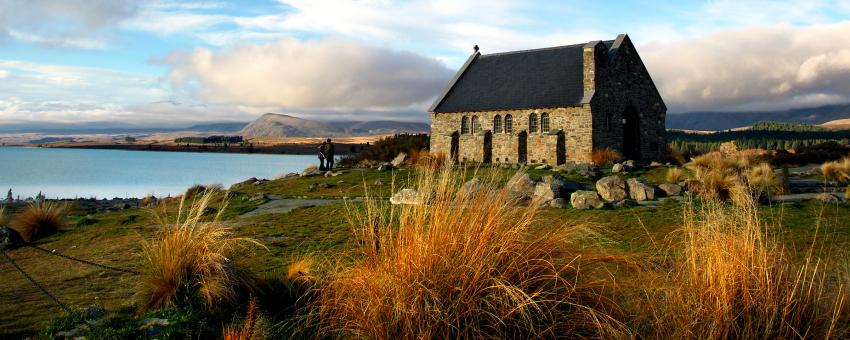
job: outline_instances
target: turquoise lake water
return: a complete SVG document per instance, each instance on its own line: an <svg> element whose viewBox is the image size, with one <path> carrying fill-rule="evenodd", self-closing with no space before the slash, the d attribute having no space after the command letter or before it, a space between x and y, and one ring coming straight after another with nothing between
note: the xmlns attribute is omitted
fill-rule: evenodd
<svg viewBox="0 0 850 340"><path fill-rule="evenodd" d="M317 158L311 155L224 154L218 153L160 152L115 150L0 147L0 199L5 198L7 190L11 188L14 196L23 198L34 197L40 190L49 198L84 198L143 197L150 194L158 196L178 195L193 184L221 184L225 187L252 177L269 178L290 172L299 172L310 164L317 164Z"/></svg>

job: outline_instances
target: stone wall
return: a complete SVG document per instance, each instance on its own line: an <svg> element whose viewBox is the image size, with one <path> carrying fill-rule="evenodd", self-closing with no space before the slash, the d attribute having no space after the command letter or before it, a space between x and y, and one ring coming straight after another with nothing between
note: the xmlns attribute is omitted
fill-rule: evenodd
<svg viewBox="0 0 850 340"><path fill-rule="evenodd" d="M603 54L596 59L606 60L610 62L596 67L596 90L591 102L594 132L593 145L594 149L609 148L616 150L622 154L625 142L623 136L624 131L623 114L629 106L635 107L639 117L640 144L641 162L662 159L666 153L665 123L666 107L641 59L628 37L626 35L616 50L609 53L617 53L609 57L604 49L596 51ZM612 123L609 129L608 122Z"/></svg>
<svg viewBox="0 0 850 340"><path fill-rule="evenodd" d="M511 110L497 111L449 113L431 113L431 152L450 154L451 134L460 131L461 117L466 116L471 120L473 116L478 116L481 130L467 134L460 134L459 143L459 161L479 162L483 160L483 153L484 136L487 131L493 132L492 147L492 162L497 163L518 163L519 136L522 131L527 132L527 162L532 163L556 164L557 160L557 133L562 130L565 135L566 159L584 162L590 161L592 143L590 106L565 108ZM498 114L503 122L506 115L512 115L512 133L505 133L503 124L501 133L493 131L493 119ZM549 133L542 133L540 119L543 112L549 113ZM532 113L536 114L538 121L537 132L528 132L529 124L529 117Z"/></svg>

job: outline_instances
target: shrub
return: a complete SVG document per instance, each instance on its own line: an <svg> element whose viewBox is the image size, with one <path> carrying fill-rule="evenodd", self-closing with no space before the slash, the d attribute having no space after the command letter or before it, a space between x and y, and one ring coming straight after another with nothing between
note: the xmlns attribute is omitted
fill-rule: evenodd
<svg viewBox="0 0 850 340"><path fill-rule="evenodd" d="M210 221L202 221L213 194L210 190L187 206L186 198L181 200L176 218L171 221L165 213L154 213L154 219L160 229L158 235L152 239L143 241L142 246L144 263L138 296L141 310L173 306L182 302L191 302L198 298L210 309L215 308L218 302L232 302L236 297L236 286L249 286L243 272L236 267L231 259L235 252L247 244L259 244L252 239L235 237L230 228L218 222L222 210Z"/></svg>
<svg viewBox="0 0 850 340"><path fill-rule="evenodd" d="M762 197L766 195L781 194L783 191L783 187L777 178L771 166L767 163L761 163L749 169L745 175L747 184L749 189L756 198Z"/></svg>
<svg viewBox="0 0 850 340"><path fill-rule="evenodd" d="M185 198L190 199L204 194L218 192L223 191L223 186L219 184L210 184L206 185L196 184L187 189L184 195Z"/></svg>
<svg viewBox="0 0 850 340"><path fill-rule="evenodd" d="M844 182L850 181L850 157L836 161L828 162L821 165L821 172L826 180L834 180Z"/></svg>
<svg viewBox="0 0 850 340"><path fill-rule="evenodd" d="M375 142L366 149L354 155L348 157L344 157L340 162L341 165L351 166L359 164L364 161L368 161L389 162L401 152L405 152L409 155L415 150L429 149L430 138L428 134L397 134L395 135L383 138Z"/></svg>
<svg viewBox="0 0 850 340"><path fill-rule="evenodd" d="M674 275L661 283L663 287L647 295L655 299L651 304L655 320L653 327L656 338L698 338L716 339L739 338L825 338L845 336L846 315L843 288L828 289L827 285L846 288L846 282L829 282L822 271L823 265L809 253L802 265L795 265L790 256L770 233L770 229L760 217L757 203L752 199L753 195L742 195L741 205L732 206L711 200L699 205L689 201L684 207L684 227L681 232L684 251L672 261Z"/></svg>
<svg viewBox="0 0 850 340"><path fill-rule="evenodd" d="M686 172L684 169L677 167L668 168L665 178L665 183L674 183L672 184L678 183L688 177Z"/></svg>
<svg viewBox="0 0 850 340"><path fill-rule="evenodd" d="M620 309L603 293L612 283L604 267L620 261L620 257L598 254L579 244L586 231L576 227L539 230L532 228L538 204L519 208L506 190L483 185L480 190L457 190L465 176L444 167L442 171L430 169L421 170L416 187L420 200L429 204L384 207L375 201L368 201L365 213L355 214L352 220L361 243L360 251L327 277L318 289L318 298L307 310L307 328L316 328L319 337L334 336L345 338L546 338L574 335L578 337L625 337L624 327L612 316Z"/></svg>
<svg viewBox="0 0 850 340"><path fill-rule="evenodd" d="M604 148L600 149L594 149L591 154L592 162L597 165L601 165L612 164L620 160L621 158L620 154L615 150L608 148Z"/></svg>
<svg viewBox="0 0 850 340"><path fill-rule="evenodd" d="M10 227L18 232L23 240L27 242L34 242L41 238L51 235L55 233L64 226L64 220L70 210L70 205L64 202L44 201L29 204L22 212L17 215L11 223Z"/></svg>

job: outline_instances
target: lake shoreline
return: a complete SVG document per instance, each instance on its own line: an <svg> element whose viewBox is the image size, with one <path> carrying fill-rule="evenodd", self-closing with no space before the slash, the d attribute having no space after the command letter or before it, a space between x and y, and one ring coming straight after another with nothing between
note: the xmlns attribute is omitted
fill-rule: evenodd
<svg viewBox="0 0 850 340"><path fill-rule="evenodd" d="M180 145L174 144L144 144L122 143L69 143L57 143L34 145L31 147L50 148L73 149L92 149L115 150L144 151L173 152L223 153L244 154L266 154L289 155L313 155L317 153L318 144L310 143L301 143L266 145L260 144L252 145L227 145L197 144ZM341 156L350 154L352 149L359 150L364 144L342 143L335 143L336 149L336 154Z"/></svg>

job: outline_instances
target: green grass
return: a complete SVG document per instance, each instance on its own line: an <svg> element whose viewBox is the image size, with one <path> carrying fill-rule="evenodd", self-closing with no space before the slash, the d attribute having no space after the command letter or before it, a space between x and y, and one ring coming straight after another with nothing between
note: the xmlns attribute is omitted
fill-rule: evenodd
<svg viewBox="0 0 850 340"><path fill-rule="evenodd" d="M410 171L380 172L373 170L346 170L345 174L335 177L316 177L274 180L260 185L243 185L233 189L240 193L231 200L222 217L240 235L259 239L267 248L254 248L239 254L235 260L261 275L282 272L293 259L306 254L315 256L346 251L358 242L352 234L348 219L351 210L362 209L363 204L355 201L293 210L287 213L273 213L251 217L239 217L265 203L266 199L250 200L256 194L315 198L356 197L364 195L363 183L367 183L370 196L388 197L393 189L407 186ZM103 331L118 337L135 337L137 329L123 329L123 324L139 317L132 314L136 277L84 265L27 248L21 248L7 253L61 300L78 309L99 303L109 311L109 326ZM537 228L548 228L566 225L589 225L599 232L599 239L638 258L661 259L668 248L669 239L682 224L682 206L670 201L657 207L634 207L619 209L583 210L546 208L539 214ZM140 265L140 240L153 234L149 212L141 208L72 216L65 230L39 241L42 247L116 267L131 268ZM781 224L775 231L786 248L803 255L816 239L815 250L824 257L844 256L850 241L850 210L846 206L824 205L816 200L804 203L762 206L763 217ZM53 331L62 327L54 319L64 313L4 261L0 266L4 289L0 290L0 337L17 337L36 334L40 329ZM639 175L653 182L663 181L666 166L628 173L627 177ZM516 171L480 167L478 175L482 177L493 175L503 182ZM191 311L171 311L176 321L185 312L186 324L176 328L193 327ZM337 184L330 188L307 192L310 184ZM587 185L591 182L573 173L564 176ZM531 170L530 175L535 179L552 172L544 170ZM473 169L467 169L466 178L476 175ZM375 180L380 180L382 185L374 185Z"/></svg>

